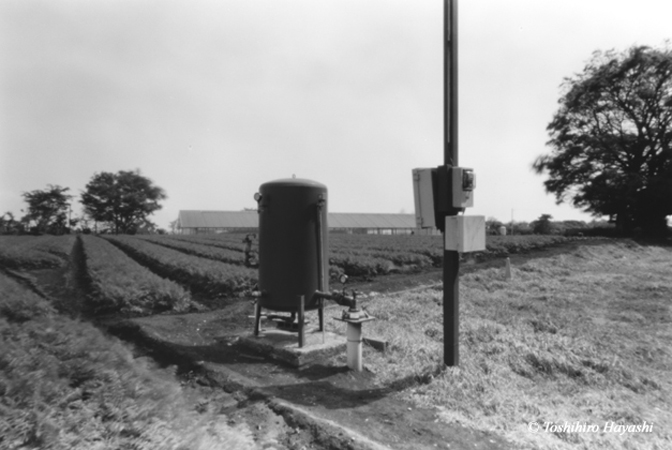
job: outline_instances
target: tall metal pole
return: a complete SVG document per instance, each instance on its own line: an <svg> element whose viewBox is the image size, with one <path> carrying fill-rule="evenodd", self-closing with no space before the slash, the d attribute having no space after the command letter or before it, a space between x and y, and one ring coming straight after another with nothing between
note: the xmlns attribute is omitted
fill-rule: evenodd
<svg viewBox="0 0 672 450"><path fill-rule="evenodd" d="M457 42L457 0L444 0L444 162L446 166L458 166L458 65ZM443 306L444 336L444 363L448 366L458 366L459 360L459 252L444 250L443 267L443 279L444 287ZM450 214L455 215L456 211Z"/></svg>

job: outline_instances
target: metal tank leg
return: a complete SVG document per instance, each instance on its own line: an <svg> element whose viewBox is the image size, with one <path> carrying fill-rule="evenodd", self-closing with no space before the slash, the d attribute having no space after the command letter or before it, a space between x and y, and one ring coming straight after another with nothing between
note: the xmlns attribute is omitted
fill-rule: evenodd
<svg viewBox="0 0 672 450"><path fill-rule="evenodd" d="M324 331L324 299L320 298L319 303L318 316L319 326L318 331Z"/></svg>
<svg viewBox="0 0 672 450"><path fill-rule="evenodd" d="M305 319L305 298L302 294L299 298L298 324L298 344L299 348L303 348L305 344L305 335L304 331Z"/></svg>
<svg viewBox="0 0 672 450"><path fill-rule="evenodd" d="M254 333L255 337L258 337L260 332L261 309L261 307L258 302L259 301L255 302L255 320Z"/></svg>
<svg viewBox="0 0 672 450"><path fill-rule="evenodd" d="M318 312L319 324L319 330L317 331L321 331L322 337L322 343L324 344L326 341L324 322L324 299L321 298L319 301L319 308Z"/></svg>

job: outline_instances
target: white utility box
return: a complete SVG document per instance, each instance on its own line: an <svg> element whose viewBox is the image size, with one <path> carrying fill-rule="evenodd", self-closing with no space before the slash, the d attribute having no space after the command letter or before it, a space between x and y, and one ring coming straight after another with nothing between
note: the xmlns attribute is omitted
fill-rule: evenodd
<svg viewBox="0 0 672 450"><path fill-rule="evenodd" d="M485 236L485 216L469 216L459 215L457 216L447 216L445 222L445 249L451 251L456 251L461 253L470 252L483 251L486 249Z"/></svg>
<svg viewBox="0 0 672 450"><path fill-rule="evenodd" d="M416 225L420 228L431 228L435 227L435 216L432 179L432 168L421 168L419 169L413 169L413 180L415 205Z"/></svg>

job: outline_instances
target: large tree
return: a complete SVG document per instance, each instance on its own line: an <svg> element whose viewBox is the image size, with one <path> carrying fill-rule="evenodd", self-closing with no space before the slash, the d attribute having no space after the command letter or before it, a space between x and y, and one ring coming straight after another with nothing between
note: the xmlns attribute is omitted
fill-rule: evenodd
<svg viewBox="0 0 672 450"><path fill-rule="evenodd" d="M70 201L73 196L65 194L70 188L64 188L57 185L48 185L47 190L36 190L29 192L24 192L22 195L28 204L28 211L23 220L31 225L36 232L41 233L64 234L68 225L68 215L70 208Z"/></svg>
<svg viewBox="0 0 672 450"><path fill-rule="evenodd" d="M86 190L81 194L81 202L84 207L84 211L93 219L99 222L104 222L109 224L116 234L121 233L135 233L140 227L149 223L148 216L162 207L158 202L167 198L163 189L154 185L151 180L141 175L139 170L134 171L120 171L116 173L103 172L95 174L91 180L86 186Z"/></svg>
<svg viewBox="0 0 672 450"><path fill-rule="evenodd" d="M532 166L539 173L548 172L549 177L544 183L547 192L555 194L558 203L569 199L574 205L596 216L608 215L626 233L638 227L650 235L663 235L667 232L666 218L672 211L672 50L637 46L622 52L596 52L582 72L564 80L559 109L548 126L551 154L540 156Z"/></svg>

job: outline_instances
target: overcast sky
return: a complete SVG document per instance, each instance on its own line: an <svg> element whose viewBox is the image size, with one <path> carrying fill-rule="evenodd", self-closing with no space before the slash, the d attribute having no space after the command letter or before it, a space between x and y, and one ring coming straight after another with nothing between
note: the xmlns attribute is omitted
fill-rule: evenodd
<svg viewBox="0 0 672 450"><path fill-rule="evenodd" d="M168 198L152 220L165 229L181 209L238 210L256 205L252 197L262 182L294 176L323 182L328 187L331 212L414 212L411 169L443 164L443 0L0 0L0 214L10 211L19 217L25 205L20 193L55 185L69 187L77 197L95 173L137 169L167 191ZM580 71L595 50L624 50L635 44L659 47L672 36L672 2L668 0L463 0L459 2L459 137L460 165L476 170L475 206L466 213L529 221L546 212L556 219L591 219L571 206L556 206L554 197L543 192L544 177L535 174L530 167L537 156L548 151L546 127L557 108L562 79Z"/></svg>

